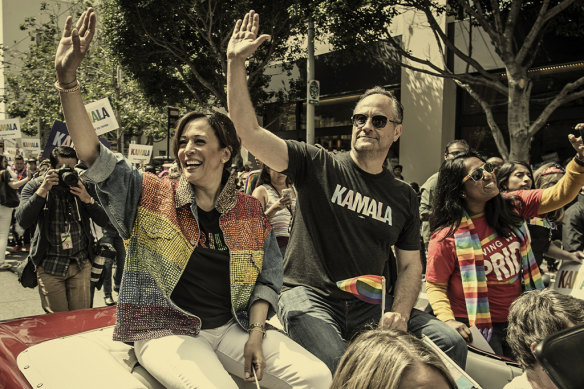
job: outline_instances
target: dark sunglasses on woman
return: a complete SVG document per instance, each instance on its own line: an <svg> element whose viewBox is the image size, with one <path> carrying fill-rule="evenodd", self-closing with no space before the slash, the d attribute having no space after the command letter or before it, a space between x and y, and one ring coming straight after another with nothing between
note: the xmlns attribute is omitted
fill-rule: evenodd
<svg viewBox="0 0 584 389"><path fill-rule="evenodd" d="M464 177L462 181L463 183L467 181L469 179L471 179L476 182L481 180L483 177L483 172L485 171L489 173L493 173L494 169L494 165L490 163L486 163L474 169L468 174Z"/></svg>

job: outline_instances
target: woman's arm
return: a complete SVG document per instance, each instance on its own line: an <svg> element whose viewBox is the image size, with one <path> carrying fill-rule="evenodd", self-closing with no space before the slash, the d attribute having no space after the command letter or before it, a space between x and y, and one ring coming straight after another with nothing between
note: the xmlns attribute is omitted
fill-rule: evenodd
<svg viewBox="0 0 584 389"><path fill-rule="evenodd" d="M584 184L584 145L581 137L576 137L572 134L568 135L570 142L577 153L576 157L566 166L566 174L553 186L544 190L538 210L538 214L543 214L557 209L571 202L578 194ZM578 130L584 123L581 123L576 126Z"/></svg>
<svg viewBox="0 0 584 389"><path fill-rule="evenodd" d="M434 283L426 281L426 286L427 298L437 318L447 324L455 330L468 342L472 342L472 336L469 328L463 323L456 321L447 295L448 283Z"/></svg>
<svg viewBox="0 0 584 389"><path fill-rule="evenodd" d="M266 209L267 199L267 193L266 189L262 186L259 186L252 191L252 196L259 200L264 210Z"/></svg>
<svg viewBox="0 0 584 389"><path fill-rule="evenodd" d="M88 8L81 16L73 28L72 23L72 16L67 18L64 30L56 52L55 65L57 79L55 86L59 91L64 114L68 130L79 158L86 163L88 167L92 165L99 154L99 143L96 133L90 120L81 97L80 88L76 72L89 48L95 32L96 16L93 8Z"/></svg>
<svg viewBox="0 0 584 389"><path fill-rule="evenodd" d="M544 253L549 257L559 260L573 261L574 262L581 263L584 257L584 253L580 251L570 252L564 250L552 243L550 243L548 250Z"/></svg>
<svg viewBox="0 0 584 389"><path fill-rule="evenodd" d="M262 349L263 338L265 335L265 324L269 308L268 302L261 300L257 300L251 307L249 311L250 317L250 327L248 331L249 337L244 348L244 376L246 381L252 382L254 381L252 365L255 371L258 381L262 379L265 362Z"/></svg>

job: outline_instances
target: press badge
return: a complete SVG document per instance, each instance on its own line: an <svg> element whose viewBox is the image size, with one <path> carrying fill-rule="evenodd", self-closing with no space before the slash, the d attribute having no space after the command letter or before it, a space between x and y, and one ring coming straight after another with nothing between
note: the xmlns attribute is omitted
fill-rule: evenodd
<svg viewBox="0 0 584 389"><path fill-rule="evenodd" d="M65 249L72 249L73 247L72 238L70 233L61 233L62 248Z"/></svg>

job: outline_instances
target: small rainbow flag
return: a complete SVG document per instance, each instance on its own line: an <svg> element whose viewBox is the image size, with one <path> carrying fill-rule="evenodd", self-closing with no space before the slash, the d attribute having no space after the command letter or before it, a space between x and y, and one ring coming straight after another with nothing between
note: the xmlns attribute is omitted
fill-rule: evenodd
<svg viewBox="0 0 584 389"><path fill-rule="evenodd" d="M344 291L352 294L361 300L373 304L380 304L384 303L385 297L385 279L383 276L373 275L364 275L362 276L355 277L345 280L337 281L337 286Z"/></svg>

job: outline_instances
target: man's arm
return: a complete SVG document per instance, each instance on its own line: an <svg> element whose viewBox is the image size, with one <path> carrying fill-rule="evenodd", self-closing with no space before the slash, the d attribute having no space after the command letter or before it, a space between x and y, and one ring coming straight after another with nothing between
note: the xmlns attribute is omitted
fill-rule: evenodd
<svg viewBox="0 0 584 389"><path fill-rule="evenodd" d="M380 325L383 328L392 328L407 331L407 323L410 317L410 313L414 306L419 294L421 286L421 276L422 268L419 250L401 250L396 248L396 255L398 271L398 275L394 289L394 300L392 308L392 312L386 312L381 320Z"/></svg>
<svg viewBox="0 0 584 389"><path fill-rule="evenodd" d="M19 225L26 229L36 224L38 218L42 211L46 200L46 196L43 197L36 193L39 187L40 186L36 180L30 180L24 187L21 194L20 204L16 210L15 217Z"/></svg>
<svg viewBox="0 0 584 389"><path fill-rule="evenodd" d="M288 152L286 143L274 134L259 126L247 87L245 62L246 58L252 55L255 51L270 35L257 36L259 28L259 15L250 10L245 16L243 20L238 20L235 27L227 49L228 68L227 73L227 98L229 115L235 126L236 130L242 141L243 146L263 162L273 169L280 172L288 168Z"/></svg>

